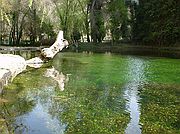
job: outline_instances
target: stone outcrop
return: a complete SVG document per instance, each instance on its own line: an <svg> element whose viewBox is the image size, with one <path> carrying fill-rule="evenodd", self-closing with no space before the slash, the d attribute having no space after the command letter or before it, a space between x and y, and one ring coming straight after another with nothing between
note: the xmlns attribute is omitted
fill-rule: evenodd
<svg viewBox="0 0 180 134"><path fill-rule="evenodd" d="M39 57L36 57L26 61L27 65L31 67L37 68L41 67L43 62L49 60L49 59L53 59L55 55L59 52L64 48L67 48L69 44L67 40L64 39L63 35L63 31L59 31L57 38L54 44L48 48L43 48L41 51L41 53Z"/></svg>

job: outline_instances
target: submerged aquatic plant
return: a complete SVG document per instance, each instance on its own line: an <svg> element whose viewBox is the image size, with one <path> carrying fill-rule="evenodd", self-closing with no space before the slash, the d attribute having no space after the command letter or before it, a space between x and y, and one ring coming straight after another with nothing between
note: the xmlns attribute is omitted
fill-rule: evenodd
<svg viewBox="0 0 180 134"><path fill-rule="evenodd" d="M141 98L141 117L142 129L142 133L151 134L164 133L171 134L180 133L180 101L179 97L180 93L180 88L179 86L169 85L165 85L157 84L153 85L147 84L149 85L144 86L140 93Z"/></svg>

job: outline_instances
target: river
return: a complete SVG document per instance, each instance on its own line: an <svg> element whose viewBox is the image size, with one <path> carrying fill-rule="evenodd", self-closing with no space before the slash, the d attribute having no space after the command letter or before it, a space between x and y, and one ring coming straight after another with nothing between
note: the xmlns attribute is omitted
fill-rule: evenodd
<svg viewBox="0 0 180 134"><path fill-rule="evenodd" d="M144 134L148 133L163 134L161 133L173 134L180 133L180 60L176 59L157 57L139 56L121 55L109 53L100 54L90 53L77 53L65 52L59 54L52 60L45 64L40 69L29 68L24 72L16 77L12 83L4 89L0 97L0 133L8 134L65 134L74 133L93 134L117 134L121 133L130 134ZM28 59L39 54L26 51L17 53Z"/></svg>

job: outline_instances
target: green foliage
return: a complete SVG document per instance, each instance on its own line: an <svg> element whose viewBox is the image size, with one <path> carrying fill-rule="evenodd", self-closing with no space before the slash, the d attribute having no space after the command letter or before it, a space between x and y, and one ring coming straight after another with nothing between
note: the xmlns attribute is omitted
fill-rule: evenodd
<svg viewBox="0 0 180 134"><path fill-rule="evenodd" d="M49 22L50 23L44 22L42 22L41 31L40 29L41 33L47 34L49 38L51 38L55 36L55 32L53 30L53 25Z"/></svg>
<svg viewBox="0 0 180 134"><path fill-rule="evenodd" d="M126 24L127 20L127 10L126 8L123 0L111 0L111 2L109 4L108 9L110 13L110 27L112 35L112 39L115 41L119 40L122 36L122 28L126 28L127 25L125 25L124 24ZM122 25L123 23L123 26Z"/></svg>
<svg viewBox="0 0 180 134"><path fill-rule="evenodd" d="M144 0L145 1L140 0L136 10L136 20L134 26L135 31L134 32L134 38L136 38L136 41L142 42L146 44L157 45L167 45L174 44L179 41L180 37L180 14L179 16L180 8L180 2L176 0L150 0L152 1Z"/></svg>
<svg viewBox="0 0 180 134"><path fill-rule="evenodd" d="M16 45L18 45L22 43L28 39L31 43L33 45L40 37L42 33L40 32L44 32L47 34L52 36L53 34L54 27L52 27L52 21L48 21L48 23L47 24L46 20L51 20L46 18L48 18L48 16L44 16L48 13L47 11L44 7L44 3L38 0L37 1L33 0L17 0L9 1L11 0L4 1L6 0L1 0L2 5L1 15L0 13L1 19L1 38L2 42L6 40L6 45L9 40L9 44ZM43 22L45 23L46 21L46 30L41 28Z"/></svg>
<svg viewBox="0 0 180 134"><path fill-rule="evenodd" d="M91 11L94 13L91 13L91 35L93 42L101 42L105 36L105 32L104 21L103 17L102 12L101 10L94 9L94 11Z"/></svg>
<svg viewBox="0 0 180 134"><path fill-rule="evenodd" d="M86 6L88 1L86 0L75 0L77 1L71 0L67 0L65 1L54 1L56 12L56 16L57 16L59 21L58 22L59 25L58 28L64 31L64 37L70 41L74 31L75 28L77 32L84 32L86 19L88 18L88 17L85 11Z"/></svg>
<svg viewBox="0 0 180 134"><path fill-rule="evenodd" d="M28 5L31 9L32 3L33 5L33 0L29 0L29 5Z"/></svg>
<svg viewBox="0 0 180 134"><path fill-rule="evenodd" d="M74 32L80 33L82 38L86 35L88 43L90 40L90 35L93 42L101 42L107 34L114 41L125 39L131 40L132 37L134 41L141 43L153 45L163 45L178 44L180 41L180 1L174 0L141 0L137 3L131 0L63 0L51 0L47 1L35 0L0 0L0 20L1 34L0 36L1 42L5 42L9 41L9 44L13 44L16 45L21 43L21 40L25 40L29 39L32 45L41 38L42 33L46 33L50 37L55 35L53 31L63 30L65 38L71 41ZM110 36L109 30L112 34Z"/></svg>
<svg viewBox="0 0 180 134"><path fill-rule="evenodd" d="M77 28L75 24L72 35L72 38L74 42L78 42L81 38L81 33L80 33L78 28Z"/></svg>

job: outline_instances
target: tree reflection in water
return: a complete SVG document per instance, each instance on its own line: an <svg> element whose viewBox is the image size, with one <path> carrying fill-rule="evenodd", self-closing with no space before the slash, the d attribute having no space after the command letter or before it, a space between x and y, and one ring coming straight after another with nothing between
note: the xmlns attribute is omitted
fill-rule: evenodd
<svg viewBox="0 0 180 134"><path fill-rule="evenodd" d="M69 76L70 74L65 75L61 72L60 74L53 66L51 69L47 69L47 71L45 73L45 77L50 77L54 80L57 81L58 85L60 90L63 91L65 87L65 82L66 84L69 80Z"/></svg>
<svg viewBox="0 0 180 134"><path fill-rule="evenodd" d="M15 96L13 97L17 99L14 99L10 101L0 101L0 133L5 134L11 134L15 132L15 131L19 131L19 132L23 130L24 131L28 130L27 129L26 124L25 126L22 122L16 123L16 121L15 117L20 116L30 111L31 111L34 106L34 105L33 101L29 100L26 100L28 99L24 97L22 98L17 97L19 96ZM6 93L1 94L2 99L3 98L6 97Z"/></svg>
<svg viewBox="0 0 180 134"><path fill-rule="evenodd" d="M39 128L43 132L48 130L48 132L52 131L57 130L57 132L64 131L66 125L58 121L58 113L62 112L63 108L57 100L58 96L57 95L58 89L56 92L54 84L54 79L58 84L58 86L62 92L65 87L65 83L69 82L69 75L64 75L63 73L59 73L54 67L47 69L41 68L39 72L34 71L32 72L27 72L23 74L16 78L12 84L7 87L3 92L0 97L0 134L26 133L29 133L33 131L37 132ZM49 81L48 79L44 79L44 77L49 77L53 79L53 81ZM42 129L41 126L46 124L47 128ZM32 124L35 121L39 123Z"/></svg>
<svg viewBox="0 0 180 134"><path fill-rule="evenodd" d="M65 77L67 76L62 74L64 73L60 73L54 68L47 69L45 68L40 68L42 69L38 70L42 72L37 74L39 75L36 75L36 85L31 86L35 89L31 90L26 89L25 93L23 94L33 99L36 104L31 112L25 114L25 115L17 117L17 121L22 120L25 125L26 123L28 127L28 131L30 134L33 130L33 133L52 133L63 134L66 128L66 124L61 122L59 118L59 114L63 111L64 107L61 103L62 99L60 95L59 97L60 90L56 90L56 82L58 83L58 87L61 87L61 90L64 90L65 86L65 83L70 79ZM35 71L32 75L34 76L36 73ZM49 77L50 78L45 78L45 77Z"/></svg>

